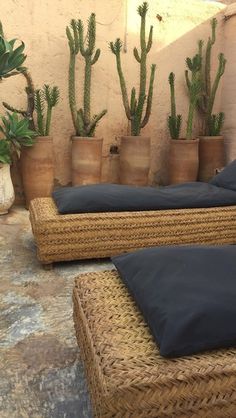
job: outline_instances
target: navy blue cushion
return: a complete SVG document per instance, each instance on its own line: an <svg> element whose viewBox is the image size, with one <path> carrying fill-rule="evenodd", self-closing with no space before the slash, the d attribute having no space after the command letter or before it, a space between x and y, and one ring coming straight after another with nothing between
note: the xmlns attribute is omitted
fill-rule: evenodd
<svg viewBox="0 0 236 418"><path fill-rule="evenodd" d="M111 212L126 211L137 211L170 209L183 208L192 208L222 206L232 205L236 205L236 192L231 190L223 189L207 183L195 182L157 188L151 187L140 187L110 184L100 184L84 186L68 187L58 189L52 194L60 214L73 213Z"/></svg>
<svg viewBox="0 0 236 418"><path fill-rule="evenodd" d="M236 160L232 162L227 166L218 174L211 179L210 184L227 189L231 190L236 191Z"/></svg>
<svg viewBox="0 0 236 418"><path fill-rule="evenodd" d="M125 254L111 258L121 277L140 309L160 349L160 355L167 357L176 357L194 354L206 350L236 346L236 246L213 247L199 246L182 246L178 247L158 247L141 250L131 254Z"/></svg>

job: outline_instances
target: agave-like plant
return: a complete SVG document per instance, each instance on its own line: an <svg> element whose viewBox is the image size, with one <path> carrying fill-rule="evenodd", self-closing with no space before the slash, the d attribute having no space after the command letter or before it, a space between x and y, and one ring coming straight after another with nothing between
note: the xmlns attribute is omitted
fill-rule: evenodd
<svg viewBox="0 0 236 418"><path fill-rule="evenodd" d="M9 41L6 40L4 36L1 21L0 24L0 80L4 78L10 77L21 72L23 69L22 65L25 61L26 57L23 52L25 48L24 42L20 41L20 45L14 49L17 40L13 39Z"/></svg>
<svg viewBox="0 0 236 418"><path fill-rule="evenodd" d="M32 146L34 143L34 139L37 135L36 132L29 129L29 120L25 118L21 118L15 113L11 114L7 112L7 116L1 116L2 123L0 126L0 131L3 135L3 140L5 140L9 143L10 147L11 153L15 151L19 158L22 146Z"/></svg>
<svg viewBox="0 0 236 418"><path fill-rule="evenodd" d="M0 163L5 164L10 164L11 162L11 154L10 145L9 141L5 139L1 139L0 142Z"/></svg>

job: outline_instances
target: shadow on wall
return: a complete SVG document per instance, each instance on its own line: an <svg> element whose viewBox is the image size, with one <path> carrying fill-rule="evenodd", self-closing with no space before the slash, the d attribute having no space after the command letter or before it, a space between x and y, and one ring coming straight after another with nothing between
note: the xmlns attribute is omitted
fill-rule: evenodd
<svg viewBox="0 0 236 418"><path fill-rule="evenodd" d="M57 184L66 184L70 182L70 137L73 133L73 129L67 96L67 79L69 52L65 32L65 28L72 17L85 19L94 11L97 17L97 45L102 51L101 57L94 68L92 87L92 106L94 114L103 108L108 108L108 113L98 126L97 136L104 136L103 165L103 181L109 181L109 146L114 143L117 136L127 134L127 122L122 103L114 55L108 50L108 42L120 37L125 43L126 52L122 54L123 68L129 92L133 86L138 87L138 66L133 56L133 46L139 46L139 27L140 21L135 9L143 0L127 0L127 10L125 0L109 0L109 7L101 7L102 0L81 0L79 11L77 0L71 0L69 9L66 0L60 0L60 6L55 20L55 3L48 0L39 3L24 0L15 6L14 0L10 0L4 4L1 13L6 35L23 39L27 47L27 64L32 74L36 87L40 87L45 83L58 85L61 92L61 100L55 111L52 129L54 136ZM222 50L223 31L222 30L224 5L214 2L177 0L151 1L146 25L154 24L154 43L148 58L148 64L157 63L157 68L152 113L149 124L143 131L143 135L150 135L152 139L152 163L150 177L150 182L165 183L166 175L166 163L169 136L167 131L166 122L170 107L168 76L172 70L176 75L176 96L178 112L183 114L183 135L188 103L184 80L185 58L196 53L198 39L207 39L210 33L210 19L215 15L218 19L217 42L214 48L214 56L213 69L216 65L218 52ZM1 84L1 99L8 101L19 107L24 107L25 97L23 93L24 81L16 78ZM78 97L81 97L82 75L82 62L80 62L77 75ZM216 102L216 111L220 105L220 88ZM21 15L28 24L22 28ZM199 121L195 122L195 134L199 129Z"/></svg>

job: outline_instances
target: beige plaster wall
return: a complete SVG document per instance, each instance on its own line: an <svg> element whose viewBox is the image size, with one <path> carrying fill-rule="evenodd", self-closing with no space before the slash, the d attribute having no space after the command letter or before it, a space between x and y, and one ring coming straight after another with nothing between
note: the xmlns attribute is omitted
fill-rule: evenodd
<svg viewBox="0 0 236 418"><path fill-rule="evenodd" d="M93 68L93 111L96 112L104 108L108 108L108 115L101 121L96 134L104 136L103 167L103 181L108 180L108 158L110 145L116 142L116 137L129 131L122 104L118 79L115 64L115 58L108 49L108 41L120 37L125 43L126 50L122 54L123 66L128 88L138 84L138 66L132 55L133 46L139 46L139 18L135 10L141 1L135 0L5 0L1 2L1 17L7 38L18 37L26 42L27 63L36 86L39 87L46 83L59 85L61 93L61 100L54 114L52 132L53 130L56 159L56 179L61 184L70 183L70 136L73 131L67 96L67 77L69 56L65 28L72 18L86 19L93 10L97 15L97 46L103 50L98 62ZM142 132L152 137L152 162L150 182L165 182L166 174L166 158L168 147L168 133L166 127L166 121L169 110L169 91L167 79L169 72L173 70L176 75L177 101L178 111L183 114L183 137L185 129L187 106L187 100L184 79L185 57L195 54L197 39L207 39L210 30L209 21L215 15L219 17L219 23L215 53L214 66L217 61L216 57L222 48L222 12L224 5L220 3L197 0L149 0L150 8L148 15L148 24L154 25L154 44L148 58L150 63L157 63L157 69L152 114L149 125ZM23 107L25 102L23 79L14 77L1 83L0 98L14 105ZM80 76L83 64L78 62L77 98L81 97L82 85ZM197 121L194 129L197 134L199 128ZM220 97L219 91L216 107L219 107ZM161 16L161 21L157 18L157 14Z"/></svg>

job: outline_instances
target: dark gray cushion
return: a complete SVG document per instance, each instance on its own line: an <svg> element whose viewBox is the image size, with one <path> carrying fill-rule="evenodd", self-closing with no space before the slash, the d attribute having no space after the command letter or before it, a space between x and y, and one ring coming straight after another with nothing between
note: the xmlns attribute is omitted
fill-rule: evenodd
<svg viewBox="0 0 236 418"><path fill-rule="evenodd" d="M218 174L211 179L210 184L227 189L231 190L236 191L236 160L232 162L227 166Z"/></svg>
<svg viewBox="0 0 236 418"><path fill-rule="evenodd" d="M53 197L57 206L59 213L63 214L72 213L109 212L128 211L138 211L183 208L191 208L208 207L232 205L236 205L236 192L217 187L207 183L195 182L157 188L149 187L139 187L109 184L102 184L60 188L53 192Z"/></svg>
<svg viewBox="0 0 236 418"><path fill-rule="evenodd" d="M224 348L236 345L236 246L213 247L189 246L181 247L158 247L141 250L134 253L113 257L112 260L123 280L144 316L159 347L162 356L171 357L188 355L211 349Z"/></svg>

